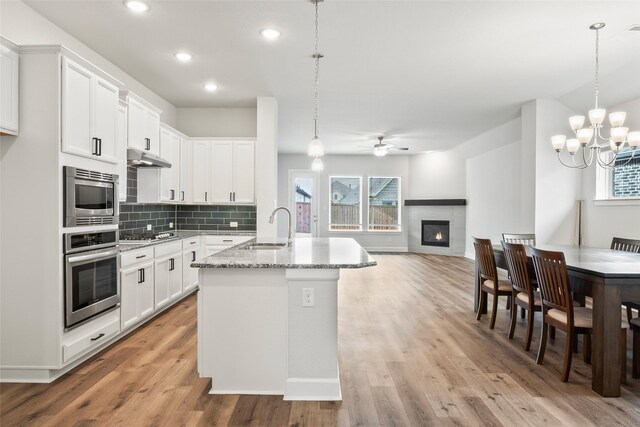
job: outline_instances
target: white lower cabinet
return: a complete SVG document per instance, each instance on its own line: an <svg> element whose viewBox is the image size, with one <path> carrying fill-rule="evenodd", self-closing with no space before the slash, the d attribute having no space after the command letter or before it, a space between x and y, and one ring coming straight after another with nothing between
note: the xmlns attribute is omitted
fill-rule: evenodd
<svg viewBox="0 0 640 427"><path fill-rule="evenodd" d="M200 246L201 240L199 236L195 238L189 239L183 241L183 272L182 289L183 293L187 293L198 286L198 269L190 267L191 263L201 258L201 251Z"/></svg>
<svg viewBox="0 0 640 427"><path fill-rule="evenodd" d="M121 275L121 327L123 330L139 322L139 321L152 314L154 310L154 264L152 260L122 270Z"/></svg>
<svg viewBox="0 0 640 427"><path fill-rule="evenodd" d="M168 304L172 300L178 298L182 293L182 242L178 241L160 245L155 248L155 308L158 309Z"/></svg>

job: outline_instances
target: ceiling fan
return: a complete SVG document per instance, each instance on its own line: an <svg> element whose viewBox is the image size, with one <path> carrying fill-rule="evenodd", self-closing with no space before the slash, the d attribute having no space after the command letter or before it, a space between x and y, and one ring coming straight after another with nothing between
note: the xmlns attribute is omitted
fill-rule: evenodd
<svg viewBox="0 0 640 427"><path fill-rule="evenodd" d="M394 150L403 151L407 151L410 149L406 147L397 147L392 144L383 143L384 136L377 136L378 141L379 142L373 145L373 154L378 157L382 157L387 155L389 151ZM365 147L369 149L372 147ZM364 147L366 146L361 146Z"/></svg>

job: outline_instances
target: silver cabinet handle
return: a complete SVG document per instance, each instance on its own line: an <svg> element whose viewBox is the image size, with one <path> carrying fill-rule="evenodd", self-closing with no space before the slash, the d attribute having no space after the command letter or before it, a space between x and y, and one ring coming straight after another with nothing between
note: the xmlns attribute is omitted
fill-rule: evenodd
<svg viewBox="0 0 640 427"><path fill-rule="evenodd" d="M115 255L117 255L119 251L118 249L113 249L111 250L97 253L95 254L81 255L67 258L69 263L74 263L84 261L97 260Z"/></svg>

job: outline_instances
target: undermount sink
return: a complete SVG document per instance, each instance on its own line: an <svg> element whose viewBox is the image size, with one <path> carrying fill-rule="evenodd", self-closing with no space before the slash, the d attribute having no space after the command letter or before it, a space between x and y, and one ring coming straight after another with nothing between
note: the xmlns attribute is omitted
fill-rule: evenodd
<svg viewBox="0 0 640 427"><path fill-rule="evenodd" d="M241 249L248 250L279 250L286 246L286 244L284 243L254 243L249 245L248 245L241 248Z"/></svg>

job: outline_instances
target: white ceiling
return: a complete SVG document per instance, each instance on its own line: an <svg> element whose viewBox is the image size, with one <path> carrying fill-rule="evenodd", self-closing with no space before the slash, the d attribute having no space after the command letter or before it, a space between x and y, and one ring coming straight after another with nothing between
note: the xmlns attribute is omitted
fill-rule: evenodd
<svg viewBox="0 0 640 427"><path fill-rule="evenodd" d="M603 104L618 103L640 96L640 33L626 31L633 24L640 24L640 1L613 2L543 1L350 1L328 0L320 4L320 51L326 56L321 62L320 106L320 135L329 153L355 153L364 142L374 143L376 134L387 134L385 141L411 147L410 153L447 148L518 116L520 106L528 100L545 97L560 98L566 94L584 87L584 105L571 106L580 110L590 109L594 54L594 35L587 27L594 22L607 22L601 41L601 73L605 76L601 90ZM280 152L304 152L313 134L313 5L307 1L148 1L152 10L142 15L133 14L119 1L28 1L27 4L124 70L177 107L232 107L255 106L256 96L276 96L279 104ZM283 35L275 42L265 42L258 33L265 27L279 28ZM188 50L195 58L188 64L177 63L172 54L179 50ZM208 81L215 81L221 89L215 94L206 93L201 86ZM607 80L606 75L623 69L629 81ZM625 89L607 93L608 87L625 85Z"/></svg>

